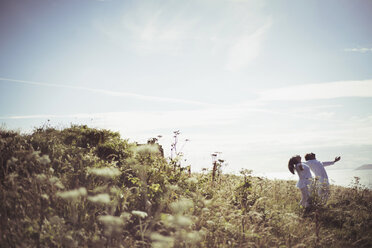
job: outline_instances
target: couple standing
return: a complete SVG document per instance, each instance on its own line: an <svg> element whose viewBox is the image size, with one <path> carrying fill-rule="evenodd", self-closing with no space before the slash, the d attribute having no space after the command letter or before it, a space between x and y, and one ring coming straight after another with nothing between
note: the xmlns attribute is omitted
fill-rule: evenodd
<svg viewBox="0 0 372 248"><path fill-rule="evenodd" d="M294 156L289 160L288 167L291 173L295 175L295 170L299 176L299 180L296 186L301 190L302 196L300 204L307 209L310 205L310 196L311 188L313 184L313 178L310 169L314 174L316 179L315 184L317 190L318 196L326 201L328 197L329 193L329 186L328 177L326 171L324 167L332 165L336 162L340 160L340 157L336 157L334 161L328 162L321 162L317 160L314 153L309 153L305 155L306 162L304 163L301 162L301 156L298 155Z"/></svg>

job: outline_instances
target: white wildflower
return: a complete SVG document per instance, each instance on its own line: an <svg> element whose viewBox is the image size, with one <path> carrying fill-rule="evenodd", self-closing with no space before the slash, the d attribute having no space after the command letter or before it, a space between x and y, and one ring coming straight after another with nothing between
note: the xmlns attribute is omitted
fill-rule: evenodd
<svg viewBox="0 0 372 248"><path fill-rule="evenodd" d="M45 174L38 174L37 176L36 174L36 179L40 181L40 182L44 182L47 178Z"/></svg>
<svg viewBox="0 0 372 248"><path fill-rule="evenodd" d="M54 184L60 180L56 177L54 176L50 178L49 177L49 182L53 184Z"/></svg>
<svg viewBox="0 0 372 248"><path fill-rule="evenodd" d="M50 199L48 198L50 197L46 194L42 194L41 197L42 198L46 200Z"/></svg>
<svg viewBox="0 0 372 248"><path fill-rule="evenodd" d="M175 224L180 225L178 226L186 227L191 225L192 223L191 219L188 217L183 216L179 215L180 216L176 216L175 220Z"/></svg>
<svg viewBox="0 0 372 248"><path fill-rule="evenodd" d="M194 244L200 241L201 239L199 232L194 231L192 232L187 233L186 237L187 237L188 242L192 243L193 244Z"/></svg>
<svg viewBox="0 0 372 248"><path fill-rule="evenodd" d="M209 225L214 225L215 223L213 221L209 220L205 222Z"/></svg>
<svg viewBox="0 0 372 248"><path fill-rule="evenodd" d="M124 212L122 214L121 212L120 218L122 218L124 220L129 220L131 216L130 213Z"/></svg>
<svg viewBox="0 0 372 248"><path fill-rule="evenodd" d="M135 147L135 152L140 155L147 155L156 154L160 154L159 147L157 145L145 144L146 145L142 145Z"/></svg>
<svg viewBox="0 0 372 248"><path fill-rule="evenodd" d="M52 185L53 183L57 188L62 189L64 189L64 187L62 183L60 182L59 178L58 178L54 176L50 178L49 177L49 181Z"/></svg>
<svg viewBox="0 0 372 248"><path fill-rule="evenodd" d="M150 237L153 242L152 245L152 247L157 248L157 247L162 248L170 248L174 246L174 238L172 237L162 235L154 232L155 233L152 233Z"/></svg>
<svg viewBox="0 0 372 248"><path fill-rule="evenodd" d="M60 189L64 189L64 185L59 181L55 183L55 186Z"/></svg>
<svg viewBox="0 0 372 248"><path fill-rule="evenodd" d="M134 209L131 213L134 215L139 217L143 219L147 217L148 216L146 212L135 210Z"/></svg>
<svg viewBox="0 0 372 248"><path fill-rule="evenodd" d="M106 226L111 226L109 225L118 226L123 225L124 223L123 219L119 217L110 215L101 215L103 216L99 216L98 219L100 222Z"/></svg>
<svg viewBox="0 0 372 248"><path fill-rule="evenodd" d="M209 213L210 211L208 208L204 207L203 209L202 207L202 212L205 213Z"/></svg>
<svg viewBox="0 0 372 248"><path fill-rule="evenodd" d="M104 194L99 194L94 196L90 196L89 195L88 200L95 203L108 204L110 203L110 196L106 193L102 193Z"/></svg>
<svg viewBox="0 0 372 248"><path fill-rule="evenodd" d="M42 165L46 165L50 163L51 161L48 155L43 155L42 157L38 158L38 160Z"/></svg>
<svg viewBox="0 0 372 248"><path fill-rule="evenodd" d="M154 241L170 242L173 242L174 240L174 238L172 237L162 235L158 233L155 233L155 232L151 234L151 239Z"/></svg>
<svg viewBox="0 0 372 248"><path fill-rule="evenodd" d="M32 154L32 156L36 157L40 157L39 156L41 152L42 151L34 151Z"/></svg>
<svg viewBox="0 0 372 248"><path fill-rule="evenodd" d="M171 215L167 214L163 214L162 217L162 219L167 226L172 226L175 220L175 217Z"/></svg>
<svg viewBox="0 0 372 248"><path fill-rule="evenodd" d="M86 196L87 194L87 192L85 188L83 187L80 188L75 190L73 190L62 192L58 192L57 195L58 196L64 199L69 200L74 200L82 196Z"/></svg>
<svg viewBox="0 0 372 248"><path fill-rule="evenodd" d="M112 167L104 167L100 168L91 168L87 171L90 173L94 174L94 175L106 178L112 178L120 175L121 173L119 169Z"/></svg>

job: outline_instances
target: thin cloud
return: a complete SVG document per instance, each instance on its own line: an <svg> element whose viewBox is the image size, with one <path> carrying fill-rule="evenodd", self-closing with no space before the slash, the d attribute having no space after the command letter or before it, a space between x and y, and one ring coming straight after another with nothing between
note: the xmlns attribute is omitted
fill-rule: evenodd
<svg viewBox="0 0 372 248"><path fill-rule="evenodd" d="M150 2L141 2L128 8L123 14L120 20L110 23L105 20L97 20L95 23L96 28L112 42L124 50L128 49L142 55L146 55L160 53L163 55L181 56L179 55L197 55L199 60L202 54L226 57L226 51L234 52L232 47L236 47L237 53L240 54L245 51L248 47L238 48L243 45L248 41L250 45L259 46L255 40L262 38L261 34L264 30L260 28L254 32L257 28L259 23L264 23L266 19L259 10L263 7L259 1L236 1L214 0L213 3L214 14L210 16L210 8L211 2L207 0L198 1L172 1ZM248 56L252 56L254 52L250 51ZM224 60L221 66L225 67L226 64Z"/></svg>
<svg viewBox="0 0 372 248"><path fill-rule="evenodd" d="M365 48L348 48L344 49L344 51L349 52L356 52L363 53L372 52L372 48L368 48L364 47Z"/></svg>
<svg viewBox="0 0 372 248"><path fill-rule="evenodd" d="M338 98L345 97L372 97L372 79L367 80L355 81L340 81L324 83L316 84L308 84L274 89L266 90L259 93L259 100L266 101L300 101L305 100L328 99Z"/></svg>
<svg viewBox="0 0 372 248"><path fill-rule="evenodd" d="M228 58L226 66L227 70L232 71L238 71L246 66L252 61L258 57L260 53L263 40L264 40L264 36L271 25L271 22L267 22L267 23L259 28L252 34L245 34L239 37L236 41L231 47L228 54Z"/></svg>
<svg viewBox="0 0 372 248"><path fill-rule="evenodd" d="M188 40L190 43L190 38L193 34L193 30L195 29L196 21L189 18L179 18L180 13L175 13L171 14L172 12L166 4L163 6L154 6L155 10L152 8L141 8L133 13L125 15L122 21L124 28L131 34L134 39L133 45L139 53L168 52L175 55L179 53L184 47L184 42Z"/></svg>
<svg viewBox="0 0 372 248"><path fill-rule="evenodd" d="M180 103L181 104L194 105L207 107L208 106L215 106L215 105L198 101L187 100L183 99L170 98L166 97L151 96L139 94L128 92L113 91L109 90L99 89L85 87L65 85L61 84L57 84L41 82L30 81L14 79L6 78L0 78L0 81L25 84L39 86L48 87L65 88L74 90L78 90L97 93L101 94L114 96L121 97L127 97L145 101L160 102Z"/></svg>

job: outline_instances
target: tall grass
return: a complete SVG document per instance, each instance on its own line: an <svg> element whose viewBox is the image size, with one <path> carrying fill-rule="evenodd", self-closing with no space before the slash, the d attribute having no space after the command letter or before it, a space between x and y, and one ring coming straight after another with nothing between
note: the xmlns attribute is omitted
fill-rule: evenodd
<svg viewBox="0 0 372 248"><path fill-rule="evenodd" d="M91 129L86 126L73 126L62 130L46 127L36 129L31 135L22 135L14 131L0 130L0 232L0 247L372 247L372 193L357 182L351 188L332 186L328 203L316 205L308 214L298 205L300 194L293 181L271 180L251 176L251 171L243 169L240 176L217 173L211 164L211 172L190 174L175 162L176 156L169 161L163 157L161 148L152 138L147 145L139 145L120 138L119 134L108 130Z"/></svg>

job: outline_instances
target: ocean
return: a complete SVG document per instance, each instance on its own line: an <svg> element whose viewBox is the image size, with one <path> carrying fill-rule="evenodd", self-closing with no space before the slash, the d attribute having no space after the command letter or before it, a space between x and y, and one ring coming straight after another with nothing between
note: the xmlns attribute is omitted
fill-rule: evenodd
<svg viewBox="0 0 372 248"><path fill-rule="evenodd" d="M327 172L329 179L330 184L338 185L346 187L351 187L355 181L355 177L359 177L359 183L372 190L372 170L366 170L344 169L328 169ZM256 176L261 176L266 177L269 179L275 179L294 180L298 180L297 174L293 175L288 171L278 171L280 172L260 173L252 173Z"/></svg>

